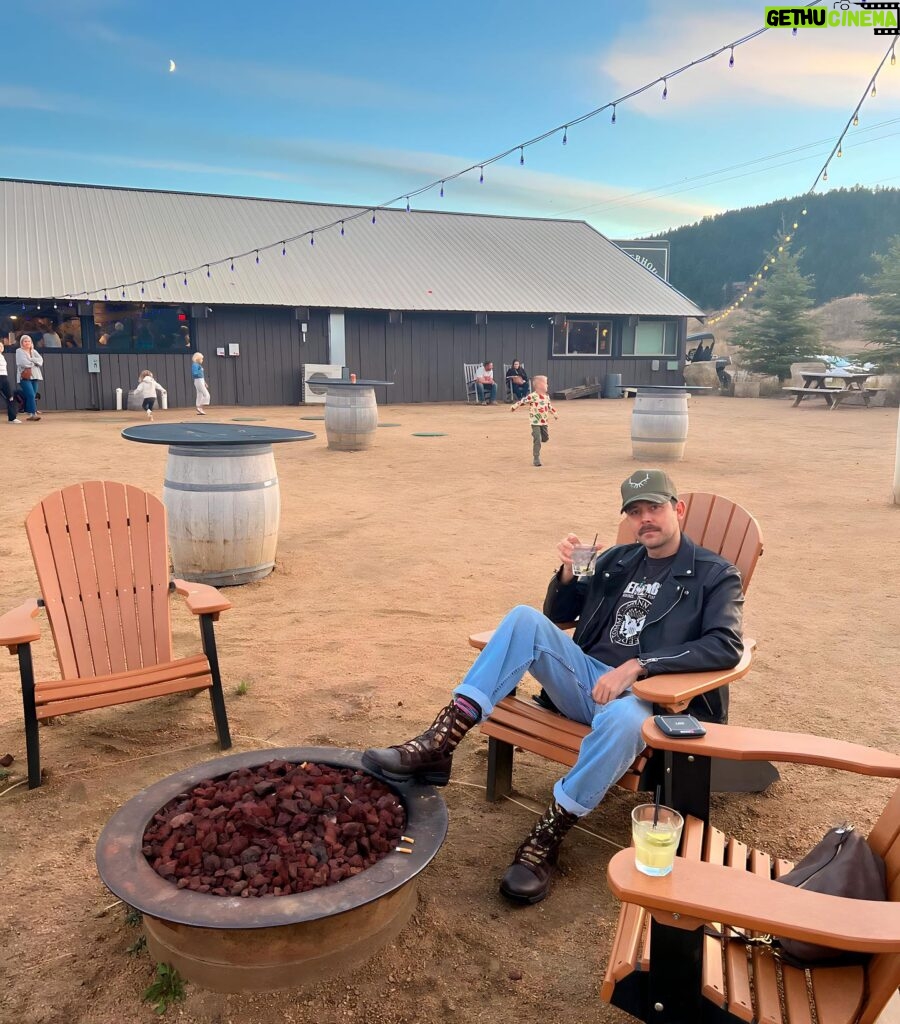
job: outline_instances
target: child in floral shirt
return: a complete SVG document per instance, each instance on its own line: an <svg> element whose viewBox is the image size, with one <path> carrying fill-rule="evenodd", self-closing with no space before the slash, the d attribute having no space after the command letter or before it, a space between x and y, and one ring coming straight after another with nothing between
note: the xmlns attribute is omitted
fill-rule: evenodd
<svg viewBox="0 0 900 1024"><path fill-rule="evenodd" d="M539 375L531 378L535 389L510 407L512 413L521 406L527 404L530 408L530 419L533 442L533 465L537 467L542 465L540 455L542 442L547 443L549 439L548 423L550 413L558 420L557 412L550 402L548 394L548 380L546 376Z"/></svg>

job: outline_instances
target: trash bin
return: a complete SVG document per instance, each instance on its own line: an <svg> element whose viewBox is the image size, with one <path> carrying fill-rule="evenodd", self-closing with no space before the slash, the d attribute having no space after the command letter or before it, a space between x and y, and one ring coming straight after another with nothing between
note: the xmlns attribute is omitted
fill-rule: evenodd
<svg viewBox="0 0 900 1024"><path fill-rule="evenodd" d="M612 398L623 398L622 385L622 374L618 373L608 373L604 380L602 392L603 399Z"/></svg>

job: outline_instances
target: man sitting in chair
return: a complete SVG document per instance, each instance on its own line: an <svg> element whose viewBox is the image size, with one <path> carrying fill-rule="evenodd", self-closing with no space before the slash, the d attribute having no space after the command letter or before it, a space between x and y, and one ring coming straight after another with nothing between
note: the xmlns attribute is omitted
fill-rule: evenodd
<svg viewBox="0 0 900 1024"><path fill-rule="evenodd" d="M493 711L495 704L513 690L527 670L541 684L561 713L592 728L582 742L575 766L554 786L553 801L517 851L499 886L502 894L515 902L534 904L547 895L561 842L578 819L595 808L644 748L640 729L654 707L630 692L635 681L650 675L727 669L737 664L743 652L741 629L743 596L739 571L724 558L694 544L680 529L686 509L669 477L661 470L637 470L621 484L622 510L634 527L637 542L601 550L591 576L574 578L571 553L580 540L570 533L557 545L562 564L551 580L542 613L521 605L506 615L454 694L425 732L401 745L366 750L362 758L365 768L392 781L416 780L440 786L449 782L454 749L469 730ZM689 712L709 722L727 720L728 687L721 687L693 699ZM572 638L552 624L576 619L580 620Z"/></svg>
<svg viewBox="0 0 900 1024"><path fill-rule="evenodd" d="M493 365L492 361L485 361L483 365L477 370L474 380L477 400L478 404L494 404L497 392L497 385L494 380Z"/></svg>

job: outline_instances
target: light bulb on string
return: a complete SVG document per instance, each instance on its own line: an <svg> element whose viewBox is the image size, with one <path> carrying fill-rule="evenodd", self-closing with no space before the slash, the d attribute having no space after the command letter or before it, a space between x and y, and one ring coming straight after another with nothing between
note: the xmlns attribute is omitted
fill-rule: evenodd
<svg viewBox="0 0 900 1024"><path fill-rule="evenodd" d="M793 27L792 30L792 36L796 37L798 33L798 31L797 27Z"/></svg>
<svg viewBox="0 0 900 1024"><path fill-rule="evenodd" d="M840 143L839 142L838 148L836 152L836 156L837 158L841 158L843 154L842 151L842 147Z"/></svg>
<svg viewBox="0 0 900 1024"><path fill-rule="evenodd" d="M106 292L104 291L103 297L104 301L107 301L108 300L108 296ZM23 304L23 309L25 308Z"/></svg>
<svg viewBox="0 0 900 1024"><path fill-rule="evenodd" d="M827 183L828 179L828 173L826 168L823 172L822 177L822 181Z"/></svg>
<svg viewBox="0 0 900 1024"><path fill-rule="evenodd" d="M663 78L664 88L662 94L662 98L663 100L667 99L668 93L667 83L667 79Z"/></svg>
<svg viewBox="0 0 900 1024"><path fill-rule="evenodd" d="M260 263L259 249L255 250L255 261L258 266Z"/></svg>
<svg viewBox="0 0 900 1024"><path fill-rule="evenodd" d="M871 90L870 95L871 98L875 98L877 94L876 86L874 82L873 82Z"/></svg>
<svg viewBox="0 0 900 1024"><path fill-rule="evenodd" d="M525 160L524 151L524 147L520 147L520 161L519 159L520 166L525 164Z"/></svg>
<svg viewBox="0 0 900 1024"><path fill-rule="evenodd" d="M310 245L313 246L315 245L315 233L314 231L310 233Z"/></svg>
<svg viewBox="0 0 900 1024"><path fill-rule="evenodd" d="M340 223L340 235L343 237L345 234L345 229L344 222L343 219Z"/></svg>
<svg viewBox="0 0 900 1024"><path fill-rule="evenodd" d="M122 299L125 299L125 295L126 295L124 287L122 287L121 291L121 295Z"/></svg>
<svg viewBox="0 0 900 1024"><path fill-rule="evenodd" d="M230 260L230 271L233 272L235 268L234 267L234 259L233 256Z"/></svg>
<svg viewBox="0 0 900 1024"><path fill-rule="evenodd" d="M441 181L440 193L439 194L440 198L444 198L444 181Z"/></svg>
<svg viewBox="0 0 900 1024"><path fill-rule="evenodd" d="M282 241L282 256L286 256L286 241Z"/></svg>
<svg viewBox="0 0 900 1024"><path fill-rule="evenodd" d="M798 223L797 222L793 222L792 226L795 231L798 227Z"/></svg>
<svg viewBox="0 0 900 1024"><path fill-rule="evenodd" d="M411 210L409 198L407 195L406 200L406 211L408 214Z"/></svg>
<svg viewBox="0 0 900 1024"><path fill-rule="evenodd" d="M183 285L186 287L188 283L187 274L187 272L183 272Z"/></svg>
<svg viewBox="0 0 900 1024"><path fill-rule="evenodd" d="M141 282L141 290L140 288L141 295L145 295L145 287L144 282Z"/></svg>
<svg viewBox="0 0 900 1024"><path fill-rule="evenodd" d="M376 223L376 214L374 210L372 212L371 222L374 226Z"/></svg>
<svg viewBox="0 0 900 1024"><path fill-rule="evenodd" d="M562 143L564 146L567 145L568 140L567 135L567 126L564 127L564 132L562 140Z"/></svg>
<svg viewBox="0 0 900 1024"><path fill-rule="evenodd" d="M896 64L896 56L894 50L894 48L892 47L890 63L893 66L897 65Z"/></svg>
<svg viewBox="0 0 900 1024"><path fill-rule="evenodd" d="M859 119L858 112L855 112L853 118L852 123L855 128L859 125Z"/></svg>
<svg viewBox="0 0 900 1024"><path fill-rule="evenodd" d="M480 169L479 183L483 185L484 179L484 170L483 165Z"/></svg>
<svg viewBox="0 0 900 1024"><path fill-rule="evenodd" d="M162 279L162 288L165 289L167 288L167 284L166 279L164 276Z"/></svg>
<svg viewBox="0 0 900 1024"><path fill-rule="evenodd" d="M734 55L734 47L732 46L730 51L730 55L728 64L730 68L733 68L735 64Z"/></svg>
<svg viewBox="0 0 900 1024"><path fill-rule="evenodd" d="M211 279L211 271L210 266L208 263L206 266L206 276Z"/></svg>
<svg viewBox="0 0 900 1024"><path fill-rule="evenodd" d="M785 235L785 242L790 242L792 238L792 236L791 235L787 235L786 237Z"/></svg>
<svg viewBox="0 0 900 1024"><path fill-rule="evenodd" d="M617 105L613 104L611 119L611 124L615 124L616 122L616 106Z"/></svg>
<svg viewBox="0 0 900 1024"><path fill-rule="evenodd" d="M807 209L804 208L801 212L802 216L806 216L807 214Z"/></svg>
<svg viewBox="0 0 900 1024"><path fill-rule="evenodd" d="M763 268L764 272L769 270L769 265L767 264L765 264Z"/></svg>

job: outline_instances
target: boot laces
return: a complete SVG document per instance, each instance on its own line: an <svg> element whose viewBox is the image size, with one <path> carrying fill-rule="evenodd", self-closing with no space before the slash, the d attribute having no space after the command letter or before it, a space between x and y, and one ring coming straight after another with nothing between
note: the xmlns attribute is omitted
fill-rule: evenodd
<svg viewBox="0 0 900 1024"><path fill-rule="evenodd" d="M466 730L462 728L464 717L454 706L449 706L440 712L434 722L425 732L403 744L397 746L398 750L405 751L411 754L431 754L442 749L452 740L457 745L465 734Z"/></svg>
<svg viewBox="0 0 900 1024"><path fill-rule="evenodd" d="M516 860L536 866L541 866L547 863L553 855L577 817L555 806L536 823L531 833L517 851Z"/></svg>

